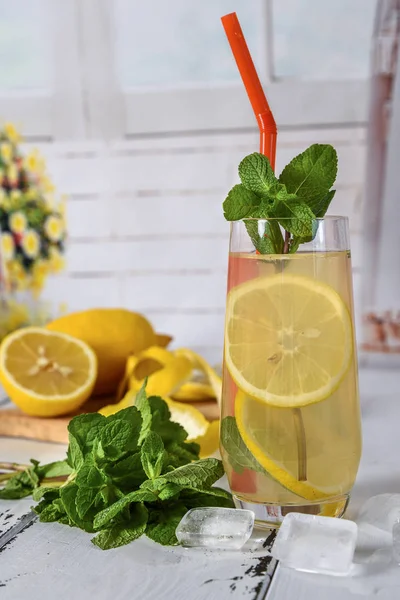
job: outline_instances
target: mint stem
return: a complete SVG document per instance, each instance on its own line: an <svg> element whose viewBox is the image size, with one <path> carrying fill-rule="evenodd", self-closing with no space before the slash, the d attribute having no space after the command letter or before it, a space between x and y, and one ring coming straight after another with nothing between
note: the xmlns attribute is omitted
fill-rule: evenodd
<svg viewBox="0 0 400 600"><path fill-rule="evenodd" d="M0 473L0 483L7 481L13 477L16 473L15 472L11 472L9 473Z"/></svg>
<svg viewBox="0 0 400 600"><path fill-rule="evenodd" d="M29 469L29 465L20 464L12 462L0 462L0 469L10 471L25 471L28 467Z"/></svg>
<svg viewBox="0 0 400 600"><path fill-rule="evenodd" d="M287 254L289 251L290 234L289 232L285 230L285 236L283 250L283 254Z"/></svg>
<svg viewBox="0 0 400 600"><path fill-rule="evenodd" d="M302 415L300 408L293 408L293 414L296 433L298 454L298 481L307 481L307 454L306 439L304 423Z"/></svg>

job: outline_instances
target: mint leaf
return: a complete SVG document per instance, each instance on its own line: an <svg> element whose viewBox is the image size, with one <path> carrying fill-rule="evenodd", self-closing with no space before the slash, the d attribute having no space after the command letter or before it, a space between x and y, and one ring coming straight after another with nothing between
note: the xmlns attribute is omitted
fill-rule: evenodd
<svg viewBox="0 0 400 600"><path fill-rule="evenodd" d="M237 184L231 189L227 197L223 203L224 216L226 220L231 221L239 220L251 215L254 210L260 203L260 199L251 191L241 184Z"/></svg>
<svg viewBox="0 0 400 600"><path fill-rule="evenodd" d="M39 478L36 472L36 466L32 466L23 471L19 472L8 480L5 487L0 490L0 499L18 499L26 497L32 494L33 490L39 485Z"/></svg>
<svg viewBox="0 0 400 600"><path fill-rule="evenodd" d="M142 419L137 407L128 407L107 418L107 422L102 428L100 436L100 441L106 458L113 460L119 459L129 451L135 451L138 447L138 442L142 424Z"/></svg>
<svg viewBox="0 0 400 600"><path fill-rule="evenodd" d="M255 248L262 254L269 254L282 253L284 242L278 221L274 221L246 220L245 225L246 229L252 241Z"/></svg>
<svg viewBox="0 0 400 600"><path fill-rule="evenodd" d="M66 515L61 499L56 499L46 506L41 510L39 520L42 522L52 522L59 521L65 517Z"/></svg>
<svg viewBox="0 0 400 600"><path fill-rule="evenodd" d="M162 398L157 396L152 396L148 398L152 414L152 423L151 427L153 431L159 434L165 444L169 442L182 442L186 439L188 435L185 429L181 425L170 420L171 416L168 406Z"/></svg>
<svg viewBox="0 0 400 600"><path fill-rule="evenodd" d="M131 512L129 521L115 524L111 528L101 532L94 538L92 539L92 543L104 550L107 549L116 548L127 544L140 537L145 532L148 516L148 512L145 506L141 504L137 504Z"/></svg>
<svg viewBox="0 0 400 600"><path fill-rule="evenodd" d="M70 465L65 461L55 461L57 462L50 463L43 465L37 465L37 471L40 478L49 478L67 476L72 473L72 469Z"/></svg>
<svg viewBox="0 0 400 600"><path fill-rule="evenodd" d="M221 421L221 443L227 453L229 461L234 471L240 474L247 468L265 474L265 469L256 460L245 444L237 427L236 420L234 417L228 416Z"/></svg>
<svg viewBox="0 0 400 600"><path fill-rule="evenodd" d="M91 520L80 517L77 510L76 501L77 496L79 487L74 483L69 483L68 485L60 488L60 497L62 501L62 504L71 524L72 524L88 532L93 532L94 530Z"/></svg>
<svg viewBox="0 0 400 600"><path fill-rule="evenodd" d="M270 163L267 157L259 153L253 153L244 158L239 165L239 175L243 185L249 190L253 192L258 196L268 193L271 186L277 181Z"/></svg>
<svg viewBox="0 0 400 600"><path fill-rule="evenodd" d="M148 537L154 541L163 545L177 545L178 541L175 534L176 528L184 515L187 511L186 507L181 503L179 502L165 508L162 510L150 510L148 523L145 532L147 537Z"/></svg>
<svg viewBox="0 0 400 600"><path fill-rule="evenodd" d="M149 502L153 502L157 501L157 496L149 490L138 490L128 494L108 507L99 512L95 517L93 523L95 529L100 529L104 527L121 514L127 506L133 503Z"/></svg>
<svg viewBox="0 0 400 600"><path fill-rule="evenodd" d="M85 458L84 462L82 466L78 472L74 482L79 486L91 488L98 488L104 484L106 480L106 477L102 471L98 467L92 454L88 454Z"/></svg>
<svg viewBox="0 0 400 600"><path fill-rule="evenodd" d="M73 470L78 471L81 467L83 463L84 459L83 452L74 434L69 431L69 444L67 452L67 463Z"/></svg>
<svg viewBox="0 0 400 600"><path fill-rule="evenodd" d="M90 413L88 414L84 414L74 417L70 422L68 426L68 431L75 439L83 455L86 455L92 449L94 442L99 436L102 428L106 422L106 418L102 415L98 413Z"/></svg>
<svg viewBox="0 0 400 600"><path fill-rule="evenodd" d="M76 507L77 513L80 518L84 518L93 505L98 494L98 490L94 488L84 487L79 487L76 497Z"/></svg>
<svg viewBox="0 0 400 600"><path fill-rule="evenodd" d="M295 197L287 196L284 201L283 199L276 208L277 217L281 219L280 223L284 229L293 235L301 239L308 238L312 238L315 231L313 227L315 222L315 217L312 211L307 205L296 200Z"/></svg>
<svg viewBox="0 0 400 600"><path fill-rule="evenodd" d="M179 443L175 442L169 442L165 448L167 452L167 456L165 462L167 466L171 466L175 468L199 459L199 455L200 447L198 444L191 442L192 443L183 442Z"/></svg>
<svg viewBox="0 0 400 600"><path fill-rule="evenodd" d="M41 486L36 488L33 490L32 497L34 501L39 502L42 498L46 497L46 500L51 499L58 498L59 496L59 488Z"/></svg>
<svg viewBox="0 0 400 600"><path fill-rule="evenodd" d="M161 474L164 460L164 445L160 435L152 431L150 431L144 441L141 448L141 460L144 471L149 479L155 479Z"/></svg>
<svg viewBox="0 0 400 600"><path fill-rule="evenodd" d="M166 481L163 477L159 477L152 480L147 480L141 485L141 489L153 492L156 496L158 500L164 501L168 500L173 497L178 495L183 488L179 485L174 483L170 483Z"/></svg>
<svg viewBox="0 0 400 600"><path fill-rule="evenodd" d="M219 488L211 488L208 490L204 490L200 491L196 490L184 490L179 497L188 509L200 507L205 507L214 506L219 507L234 508L234 503L231 494L228 492Z"/></svg>
<svg viewBox="0 0 400 600"><path fill-rule="evenodd" d="M152 421L152 414L149 401L148 401L145 389L147 382L147 377L142 387L139 391L136 397L135 401L135 405L139 411L141 415L142 419L142 424L139 437L138 444L141 445L141 444L151 429Z"/></svg>
<svg viewBox="0 0 400 600"><path fill-rule="evenodd" d="M316 217L319 218L323 218L325 215L334 196L336 192L336 190L331 190L316 204L314 212Z"/></svg>
<svg viewBox="0 0 400 600"><path fill-rule="evenodd" d="M337 175L337 154L335 149L330 145L318 144L314 144L293 159L284 169L279 177L279 181L285 184L288 192L296 195L299 199L304 201L308 206L314 212L321 201L326 195L334 183Z"/></svg>
<svg viewBox="0 0 400 600"><path fill-rule="evenodd" d="M105 466L105 472L120 488L130 490L133 488L139 487L142 482L147 478L142 465L140 451L116 462Z"/></svg>
<svg viewBox="0 0 400 600"><path fill-rule="evenodd" d="M219 479L221 478L224 473L222 462L214 458L206 458L178 468L173 471L166 473L162 476L166 481L177 484L185 488L198 489L208 488Z"/></svg>

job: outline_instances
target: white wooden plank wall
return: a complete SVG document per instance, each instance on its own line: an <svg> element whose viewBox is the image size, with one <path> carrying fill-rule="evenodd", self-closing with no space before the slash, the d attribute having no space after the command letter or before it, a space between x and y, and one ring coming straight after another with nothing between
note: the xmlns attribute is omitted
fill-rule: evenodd
<svg viewBox="0 0 400 600"><path fill-rule="evenodd" d="M40 148L47 157L49 170L59 191L68 195L69 246L67 275L62 278L55 278L49 283L46 293L47 298L57 303L66 302L70 311L96 306L123 306L144 312L153 322L157 330L173 334L176 345L193 347L213 362L221 361L225 284L229 228L222 215L221 204L227 191L237 179L237 166L241 158L258 147L258 136L256 132L129 140L109 145L89 141L81 144L41 144ZM356 305L359 299L362 231L361 226L362 192L365 149L365 130L361 128L338 128L286 131L280 132L277 162L277 173L295 155L313 142L332 142L338 150L340 168L334 205L334 213L349 215L351 224Z"/></svg>

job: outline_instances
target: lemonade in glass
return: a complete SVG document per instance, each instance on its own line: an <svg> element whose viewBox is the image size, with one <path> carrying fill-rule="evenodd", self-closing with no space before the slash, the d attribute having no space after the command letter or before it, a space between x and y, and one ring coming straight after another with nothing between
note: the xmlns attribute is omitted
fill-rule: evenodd
<svg viewBox="0 0 400 600"><path fill-rule="evenodd" d="M225 331L221 439L221 454L237 507L253 509L259 523L276 525L291 511L339 517L344 513L356 475L361 455L361 435L353 309L351 262L347 218L327 217L313 222L313 237L292 253L261 253L254 247L255 235L262 239L273 230L285 236L285 219L244 219L231 223L231 229Z"/></svg>

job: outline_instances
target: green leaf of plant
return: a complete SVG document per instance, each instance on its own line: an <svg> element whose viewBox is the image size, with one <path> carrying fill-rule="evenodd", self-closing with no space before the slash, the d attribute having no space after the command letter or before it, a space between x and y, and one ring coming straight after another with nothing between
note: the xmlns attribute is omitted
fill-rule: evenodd
<svg viewBox="0 0 400 600"><path fill-rule="evenodd" d="M96 537L92 539L92 543L104 550L119 547L127 544L137 539L145 532L148 516L148 512L144 505L137 503L131 511L131 515L128 522L117 523L110 528L100 532Z"/></svg>
<svg viewBox="0 0 400 600"><path fill-rule="evenodd" d="M314 232L315 216L309 207L305 204L289 197L289 196L284 200L282 200L276 208L276 214L279 219L281 219L280 223L284 229L293 235L301 239L308 238L312 238Z"/></svg>
<svg viewBox="0 0 400 600"><path fill-rule="evenodd" d="M101 444L106 459L116 460L120 458L128 452L137 450L142 421L139 411L136 407L128 407L107 418L107 422L102 429L100 437Z"/></svg>
<svg viewBox="0 0 400 600"><path fill-rule="evenodd" d="M106 481L106 476L98 467L92 454L88 454L85 458L84 462L82 466L78 472L76 477L74 481L79 486L90 488L98 488L102 486Z"/></svg>
<svg viewBox="0 0 400 600"><path fill-rule="evenodd" d="M223 203L224 216L226 220L231 221L239 220L249 216L260 203L260 199L251 191L241 184L237 184L231 189L227 197Z"/></svg>
<svg viewBox="0 0 400 600"><path fill-rule="evenodd" d="M274 172L267 157L259 153L252 153L244 158L239 165L239 175L243 185L249 190L253 191L257 196L261 196L269 191L270 187L277 182Z"/></svg>
<svg viewBox="0 0 400 600"><path fill-rule="evenodd" d="M166 481L178 484L184 488L197 489L209 488L214 483L221 478L224 473L222 462L214 458L207 458L183 466L178 468L173 471L166 473L162 476Z"/></svg>
<svg viewBox="0 0 400 600"><path fill-rule="evenodd" d="M0 499L18 499L26 497L32 494L33 490L39 485L39 478L36 472L36 466L32 466L23 471L19 472L8 480L4 488L0 490Z"/></svg>
<svg viewBox="0 0 400 600"><path fill-rule="evenodd" d="M162 439L165 445L169 442L182 442L186 439L188 435L185 429L181 425L170 420L171 416L167 405L163 399L157 396L152 396L148 398L152 414L152 431L156 432Z"/></svg>
<svg viewBox="0 0 400 600"><path fill-rule="evenodd" d="M94 442L99 436L102 429L106 422L106 418L102 415L98 413L89 413L76 416L69 422L68 429L69 433L73 435L84 457L92 449ZM75 469L80 468L74 466ZM72 466L70 462L68 463Z"/></svg>
<svg viewBox="0 0 400 600"><path fill-rule="evenodd" d="M67 461L69 466L76 471L80 469L83 463L84 459L83 453L79 444L77 440L74 435L70 431L69 436L69 444L67 452Z"/></svg>
<svg viewBox="0 0 400 600"><path fill-rule="evenodd" d="M42 522L54 522L58 521L63 518L66 514L62 503L60 499L56 499L49 504L40 512L40 516L39 520Z"/></svg>
<svg viewBox="0 0 400 600"><path fill-rule="evenodd" d="M83 487L79 487L76 497L76 507L77 513L80 518L84 518L93 505L95 501L98 491L96 488Z"/></svg>
<svg viewBox="0 0 400 600"><path fill-rule="evenodd" d="M49 478L67 476L71 474L73 470L67 462L68 461L58 461L47 464L43 465L37 465L37 471L40 478Z"/></svg>
<svg viewBox="0 0 400 600"><path fill-rule="evenodd" d="M185 490L181 493L180 498L187 508L206 507L214 506L219 507L234 508L234 503L231 494L220 488L211 488L208 490L204 490L200 491L196 490Z"/></svg>
<svg viewBox="0 0 400 600"><path fill-rule="evenodd" d="M110 478L115 482L117 486L123 489L128 488L128 492L134 488L139 487L142 482L145 481L146 477L141 461L140 452L136 452L136 453L124 458L117 462L105 466L105 471Z"/></svg>
<svg viewBox="0 0 400 600"><path fill-rule="evenodd" d="M52 500L59 497L59 488L57 487L49 487L41 486L39 487L38 487L33 490L32 497L35 502L39 502L42 498L46 498L46 500L50 499Z"/></svg>
<svg viewBox="0 0 400 600"><path fill-rule="evenodd" d="M249 220L244 222L246 228L255 248L262 254L271 254L282 253L284 241L282 235L278 222L273 220L269 221Z"/></svg>
<svg viewBox="0 0 400 600"><path fill-rule="evenodd" d="M136 490L123 497L119 500L103 510L97 513L93 522L95 529L101 529L109 524L124 511L125 508L133 503L150 502L154 502L158 499L156 495L149 490Z"/></svg>
<svg viewBox="0 0 400 600"><path fill-rule="evenodd" d="M144 441L141 448L141 460L144 471L149 479L155 479L161 474L164 460L164 445L160 435L159 435L153 431L150 431Z"/></svg>
<svg viewBox="0 0 400 600"><path fill-rule="evenodd" d="M245 444L237 427L236 420L234 417L228 416L223 419L221 423L221 442L228 455L228 459L234 471L240 474L246 469L250 469L262 473L266 473L265 469L255 459Z"/></svg>
<svg viewBox="0 0 400 600"><path fill-rule="evenodd" d="M161 510L150 510L149 519L145 532L147 537L158 543L166 546L177 545L178 541L175 534L176 528L184 515L187 511L186 507L181 503L177 502Z"/></svg>
<svg viewBox="0 0 400 600"><path fill-rule="evenodd" d="M336 192L336 190L330 190L320 201L320 202L316 204L314 213L317 218L323 218L325 215Z"/></svg>
<svg viewBox="0 0 400 600"><path fill-rule="evenodd" d="M156 496L158 500L162 501L166 501L178 495L183 488L179 485L174 483L168 483L162 476L155 479L146 481L141 485L141 489L153 492Z"/></svg>
<svg viewBox="0 0 400 600"><path fill-rule="evenodd" d="M299 199L304 201L315 214L316 207L326 195L334 183L337 175L337 154L335 149L331 145L319 144L314 144L293 159L284 169L279 178L279 181L285 184L288 192L295 194Z"/></svg>
<svg viewBox="0 0 400 600"><path fill-rule="evenodd" d="M69 519L70 523L88 532L94 532L93 523L88 519L81 518L78 513L76 503L76 499L78 492L78 486L73 482L65 486L60 488L60 496L65 511Z"/></svg>
<svg viewBox="0 0 400 600"><path fill-rule="evenodd" d="M173 442L169 442L165 448L167 452L166 466L170 465L175 468L191 462L195 460L199 460L199 456L200 446L195 443L180 442L182 443Z"/></svg>
<svg viewBox="0 0 400 600"><path fill-rule="evenodd" d="M151 429L152 421L152 414L149 401L148 401L145 389L147 384L147 377L142 387L139 391L136 397L135 401L135 405L139 411L141 415L142 419L142 424L139 437L138 444L141 445L141 444Z"/></svg>

